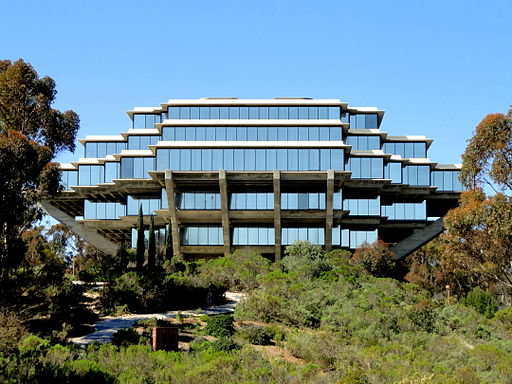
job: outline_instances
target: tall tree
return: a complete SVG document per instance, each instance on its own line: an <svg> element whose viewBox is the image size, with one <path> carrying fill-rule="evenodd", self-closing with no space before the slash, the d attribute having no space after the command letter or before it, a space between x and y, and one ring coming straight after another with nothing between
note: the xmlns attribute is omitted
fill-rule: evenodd
<svg viewBox="0 0 512 384"><path fill-rule="evenodd" d="M166 232L165 245L165 259L167 260L171 260L173 256L173 252L172 235L171 228L169 224Z"/></svg>
<svg viewBox="0 0 512 384"><path fill-rule="evenodd" d="M20 59L14 63L8 60L0 61L0 276L6 278L10 270L21 262L24 246L20 234L43 214L36 204L43 195L58 193L60 173L56 164L49 163L58 151L75 149L75 139L79 126L78 115L72 111L61 112L51 107L56 95L55 82L49 77L40 78L32 66Z"/></svg>
<svg viewBox="0 0 512 384"><path fill-rule="evenodd" d="M138 272L142 271L145 257L145 245L144 222L144 218L142 210L142 206L139 206L139 210L137 224L137 232L136 255L136 268Z"/></svg>
<svg viewBox="0 0 512 384"><path fill-rule="evenodd" d="M512 109L506 114L489 114L478 125L462 157L463 161L461 180L470 191L463 193L459 207L449 212L445 219L446 231L442 264L445 269L451 271L454 276L465 276L466 289L476 285L482 285L500 291L512 298L512 198L501 192L512 193ZM487 198L482 188L488 186L498 192L493 196Z"/></svg>
<svg viewBox="0 0 512 384"><path fill-rule="evenodd" d="M55 99L57 93L54 80L47 76L40 78L37 73L31 65L20 59L14 62L7 60L0 61L0 132L17 131L41 145L48 147L53 154L63 150L74 151L76 135L79 127L79 119L77 114L70 110L61 112L51 107Z"/></svg>
<svg viewBox="0 0 512 384"><path fill-rule="evenodd" d="M473 189L486 184L493 187L496 186L502 190L507 189L512 192L512 109L510 109L507 115L500 113L487 115L477 126L473 136L469 141L466 150L462 156L463 162L461 177L462 182L469 188Z"/></svg>
<svg viewBox="0 0 512 384"><path fill-rule="evenodd" d="M156 242L154 230L154 220L153 216L151 216L150 221L149 231L148 242L148 260L147 264L149 269L154 269L154 268L156 264Z"/></svg>

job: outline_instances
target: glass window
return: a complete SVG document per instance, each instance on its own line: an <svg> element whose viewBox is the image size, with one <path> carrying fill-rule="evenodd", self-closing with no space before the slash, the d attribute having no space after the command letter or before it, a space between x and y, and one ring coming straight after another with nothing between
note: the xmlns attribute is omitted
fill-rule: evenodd
<svg viewBox="0 0 512 384"><path fill-rule="evenodd" d="M278 107L278 118L281 119L288 119L288 107Z"/></svg>
<svg viewBox="0 0 512 384"><path fill-rule="evenodd" d="M247 107L240 107L240 119L248 119L249 117L249 108Z"/></svg>
<svg viewBox="0 0 512 384"><path fill-rule="evenodd" d="M234 170L234 150L232 149L224 149L223 151L222 149L223 155L223 159L224 169L227 170Z"/></svg>
<svg viewBox="0 0 512 384"><path fill-rule="evenodd" d="M210 108L208 107L200 107L199 116L200 119L209 119L210 117Z"/></svg>
<svg viewBox="0 0 512 384"><path fill-rule="evenodd" d="M230 113L229 107L220 107L220 119L229 119L229 111Z"/></svg>
<svg viewBox="0 0 512 384"><path fill-rule="evenodd" d="M220 119L220 107L210 107L210 119Z"/></svg>
<svg viewBox="0 0 512 384"><path fill-rule="evenodd" d="M168 168L175 170L181 170L180 157L180 153L181 153L179 149L174 149L170 150L170 167Z"/></svg>
<svg viewBox="0 0 512 384"><path fill-rule="evenodd" d="M206 132L207 128L205 127L195 127L191 129L194 131L195 131L195 136L194 140L200 141L204 141L207 140L207 134ZM190 131L190 128L186 128L189 129ZM211 129L210 127L209 129Z"/></svg>
<svg viewBox="0 0 512 384"><path fill-rule="evenodd" d="M178 107L168 107L168 115L169 119L180 119L180 108Z"/></svg>
<svg viewBox="0 0 512 384"><path fill-rule="evenodd" d="M289 107L289 119L298 119L299 117L299 108L297 107Z"/></svg>
<svg viewBox="0 0 512 384"><path fill-rule="evenodd" d="M377 114L369 114L365 115L365 128L368 129L377 129L378 127L378 118Z"/></svg>
<svg viewBox="0 0 512 384"><path fill-rule="evenodd" d="M194 120L195 119L199 119L200 117L199 111L199 107L191 107L190 110L190 119Z"/></svg>
<svg viewBox="0 0 512 384"><path fill-rule="evenodd" d="M329 119L335 119L339 120L340 118L340 107L329 107Z"/></svg>
<svg viewBox="0 0 512 384"><path fill-rule="evenodd" d="M319 139L319 127L309 127L309 140L312 141L318 141Z"/></svg>
<svg viewBox="0 0 512 384"><path fill-rule="evenodd" d="M269 119L269 111L268 107L259 107L259 118L262 119Z"/></svg>
<svg viewBox="0 0 512 384"><path fill-rule="evenodd" d="M229 107L229 119L240 119L240 107Z"/></svg>
<svg viewBox="0 0 512 384"><path fill-rule="evenodd" d="M259 119L259 108L257 107L249 107L249 119Z"/></svg>
<svg viewBox="0 0 512 384"><path fill-rule="evenodd" d="M414 157L417 158L426 158L426 143L413 143L414 149Z"/></svg>
<svg viewBox="0 0 512 384"><path fill-rule="evenodd" d="M308 107L299 107L299 119L308 119L309 117L308 111Z"/></svg>
<svg viewBox="0 0 512 384"><path fill-rule="evenodd" d="M145 128L145 116L142 114L134 114L133 119L133 128L136 129L141 129Z"/></svg>
<svg viewBox="0 0 512 384"><path fill-rule="evenodd" d="M309 107L309 119L318 119L318 107Z"/></svg>
<svg viewBox="0 0 512 384"><path fill-rule="evenodd" d="M180 107L180 119L190 119L191 117L191 108L189 107Z"/></svg>
<svg viewBox="0 0 512 384"><path fill-rule="evenodd" d="M257 132L258 128L254 127L247 127L247 140L250 141L256 141L258 140L258 136Z"/></svg>
<svg viewBox="0 0 512 384"><path fill-rule="evenodd" d="M237 134L236 139L238 141L246 141L247 139L247 127L236 127Z"/></svg>
<svg viewBox="0 0 512 384"><path fill-rule="evenodd" d="M215 140L218 141L226 141L227 137L226 136L226 127L215 127Z"/></svg>
<svg viewBox="0 0 512 384"><path fill-rule="evenodd" d="M319 131L320 141L329 141L330 139L330 131L329 127L319 127Z"/></svg>
<svg viewBox="0 0 512 384"><path fill-rule="evenodd" d="M269 119L277 119L279 118L278 111L278 107L270 107L268 108L269 112Z"/></svg>
<svg viewBox="0 0 512 384"><path fill-rule="evenodd" d="M318 118L321 119L329 119L329 114L328 107L318 107Z"/></svg>
<svg viewBox="0 0 512 384"><path fill-rule="evenodd" d="M288 245L292 244L298 240L305 240L309 241L314 244L324 245L325 241L325 232L324 228L282 228L282 245Z"/></svg>
<svg viewBox="0 0 512 384"><path fill-rule="evenodd" d="M212 170L214 170L214 171L223 169L223 159L222 150L220 149L213 149L212 152Z"/></svg>
<svg viewBox="0 0 512 384"><path fill-rule="evenodd" d="M186 171L191 170L191 150L189 149L181 149L180 152L180 170L184 170Z"/></svg>
<svg viewBox="0 0 512 384"><path fill-rule="evenodd" d="M255 150L253 149L246 149L245 152L245 170L252 171L256 170L255 154L256 154Z"/></svg>
<svg viewBox="0 0 512 384"><path fill-rule="evenodd" d="M176 136L175 134L176 140L177 141L185 141L185 127L176 127L175 132L176 130Z"/></svg>

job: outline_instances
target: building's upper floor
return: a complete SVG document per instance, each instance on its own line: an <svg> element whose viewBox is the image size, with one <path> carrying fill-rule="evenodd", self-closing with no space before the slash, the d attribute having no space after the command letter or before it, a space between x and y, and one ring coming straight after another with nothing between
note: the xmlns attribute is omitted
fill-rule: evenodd
<svg viewBox="0 0 512 384"><path fill-rule="evenodd" d="M385 112L372 107L356 108L335 99L280 98L265 100L242 100L234 98L206 98L194 100L169 100L158 107L136 108L127 112L132 122L125 131L115 136L90 136L80 141L84 146L84 158L63 167L65 186L111 183L114 179L149 178L149 172L167 169L182 171L216 171L221 169L229 171L314 171L323 170L350 171L352 178L389 179L393 183L420 186L434 186L441 190L462 190L458 179L459 165L439 165L428 158L427 152L432 140L422 136L391 136L379 129Z"/></svg>

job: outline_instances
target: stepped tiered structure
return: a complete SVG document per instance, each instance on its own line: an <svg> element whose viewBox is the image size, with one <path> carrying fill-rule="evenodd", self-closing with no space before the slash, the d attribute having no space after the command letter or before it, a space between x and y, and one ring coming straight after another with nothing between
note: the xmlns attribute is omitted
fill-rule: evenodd
<svg viewBox="0 0 512 384"><path fill-rule="evenodd" d="M171 230L174 255L188 257L198 257L222 255L243 248L251 248L271 258L280 259L285 246L297 240L308 240L329 250L335 248L354 248L377 239L394 244L398 257L404 256L442 232L442 216L457 203L462 187L458 179L460 164L440 165L428 159L427 152L432 140L422 136L391 136L379 129L385 112L374 108L356 108L334 99L282 98L259 100L243 100L235 98L206 98L194 100L171 100L153 108L136 108L128 112L131 128L117 136L89 136L81 141L85 149L85 156L72 164L61 164L62 180L65 189L59 197L43 202L48 213L105 252L114 253L121 239L130 239L135 244L137 214L140 206L146 218L153 214L160 239Z"/></svg>

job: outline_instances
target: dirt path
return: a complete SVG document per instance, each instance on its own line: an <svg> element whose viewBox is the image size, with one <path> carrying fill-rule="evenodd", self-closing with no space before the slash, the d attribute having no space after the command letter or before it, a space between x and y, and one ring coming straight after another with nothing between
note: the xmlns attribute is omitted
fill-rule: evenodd
<svg viewBox="0 0 512 384"><path fill-rule="evenodd" d="M111 341L112 335L120 329L130 327L139 320L154 318L161 319L165 319L176 318L178 311L184 317L195 317L205 315L211 315L233 313L237 303L245 297L243 293L226 292L225 297L229 301L225 304L198 310L170 311L161 313L128 315L115 317L103 317L101 320L94 324L95 332L82 336L68 339L72 342L78 345L86 345L95 342L105 343Z"/></svg>

